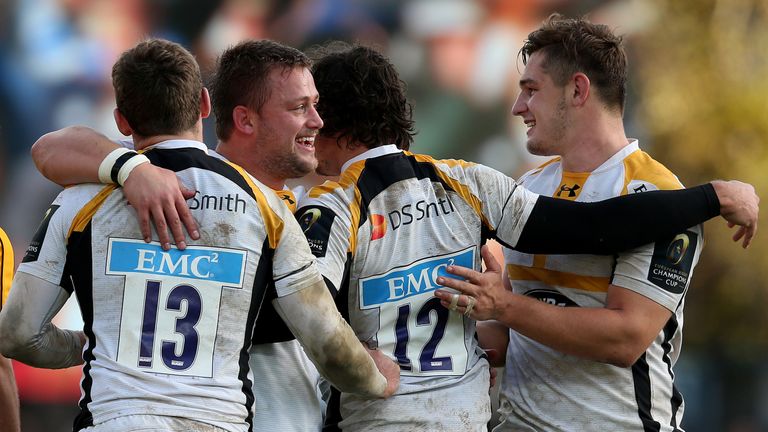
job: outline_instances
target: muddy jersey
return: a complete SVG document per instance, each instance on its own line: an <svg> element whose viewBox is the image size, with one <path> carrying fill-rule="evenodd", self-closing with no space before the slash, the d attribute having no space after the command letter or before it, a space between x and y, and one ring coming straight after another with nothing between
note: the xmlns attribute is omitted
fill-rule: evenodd
<svg viewBox="0 0 768 432"><path fill-rule="evenodd" d="M208 155L204 143L176 140L163 142L144 152L154 164L176 171L184 184L197 191L198 207L191 209L200 229L200 241L189 240L187 249L163 251L157 242L143 243L134 212L115 186L85 185L65 189L52 204L19 269L58 285L78 297L88 341L84 349L81 410L75 424L76 430L122 416L151 415L189 418L234 431L252 430L253 376L248 366L248 351L256 334L270 331L258 325L257 317L266 298L288 295L316 283L320 277L311 254L290 211L270 189L253 179L237 166Z"/></svg>
<svg viewBox="0 0 768 432"><path fill-rule="evenodd" d="M679 431L683 410L683 399L674 384L673 366L680 352L682 337L684 297L703 245L702 226L695 226L670 238L614 256L572 255L531 255L504 248L506 267L514 292L564 307L604 307L609 283L637 292L673 312L669 320L647 350L631 368L623 368L563 354L511 330L505 370L501 388L501 413L505 420L496 430L523 431L574 431L597 430ZM557 198L581 201L598 201L617 196L660 189L677 189L682 187L677 178L666 168L639 149L637 141L633 141L591 173L564 172L559 157L522 176L521 183L532 191Z"/></svg>
<svg viewBox="0 0 768 432"><path fill-rule="evenodd" d="M401 382L394 399L371 402L380 406L395 406L399 396L415 396L396 409L392 418L439 419L447 417L473 416L488 412L467 403L444 415L423 407L431 391L448 387L456 387L474 380L488 380L488 368L476 341L474 320L448 311L433 294L438 276L449 276L444 267L454 264L477 269L481 268L480 245L488 238L496 237L514 247L538 196L516 186L515 180L487 167L458 160L436 160L428 156L399 151L393 144L370 150L346 163L338 182L327 182L311 189L301 201L296 215L327 282L335 292L337 304L359 339L379 348L401 366ZM461 387L452 393L454 399L465 398L487 401L487 384L480 395L462 393ZM345 411L342 397L342 414L366 415L376 409ZM450 396L438 403L452 407ZM445 430L472 430L456 426Z"/></svg>

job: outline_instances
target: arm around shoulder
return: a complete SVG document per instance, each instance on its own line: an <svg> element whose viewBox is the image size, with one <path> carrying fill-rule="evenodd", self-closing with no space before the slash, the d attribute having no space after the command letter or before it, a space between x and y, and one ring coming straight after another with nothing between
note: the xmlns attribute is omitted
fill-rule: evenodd
<svg viewBox="0 0 768 432"><path fill-rule="evenodd" d="M119 146L104 135L92 129L82 126L72 126L45 134L34 143L31 149L31 155L38 170L48 179L62 186L84 183L99 183L98 171L100 164L108 154Z"/></svg>

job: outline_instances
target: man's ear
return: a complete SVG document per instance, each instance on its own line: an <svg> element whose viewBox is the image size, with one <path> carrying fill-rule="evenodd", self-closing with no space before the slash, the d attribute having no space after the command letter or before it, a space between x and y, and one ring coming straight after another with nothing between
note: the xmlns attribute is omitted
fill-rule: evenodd
<svg viewBox="0 0 768 432"><path fill-rule="evenodd" d="M583 73L579 72L574 74L571 80L572 88L572 92L571 97L572 101L575 106L582 106L587 102L591 89L591 84L589 78Z"/></svg>
<svg viewBox="0 0 768 432"><path fill-rule="evenodd" d="M113 116L119 131L126 136L131 136L133 133L132 128L127 120L116 107L113 112Z"/></svg>
<svg viewBox="0 0 768 432"><path fill-rule="evenodd" d="M211 109L211 102L209 93L207 88L203 87L201 91L200 106L201 118L206 118L210 115Z"/></svg>
<svg viewBox="0 0 768 432"><path fill-rule="evenodd" d="M256 123L255 118L257 114L252 110L242 105L238 105L233 108L232 115L234 128L244 134L254 134L256 127Z"/></svg>

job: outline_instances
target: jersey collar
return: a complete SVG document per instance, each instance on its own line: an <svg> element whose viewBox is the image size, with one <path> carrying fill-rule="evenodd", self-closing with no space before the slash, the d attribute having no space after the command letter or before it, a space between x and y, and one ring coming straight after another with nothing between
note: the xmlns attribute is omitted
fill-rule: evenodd
<svg viewBox="0 0 768 432"><path fill-rule="evenodd" d="M359 161L390 154L402 152L395 144L390 144L373 148L368 150L363 153L352 158L343 164L341 171L342 173L354 163Z"/></svg>
<svg viewBox="0 0 768 432"><path fill-rule="evenodd" d="M203 143L198 141L181 139L170 140L162 141L146 148L146 150L153 149L172 149L191 148L195 148L203 151L208 155L208 147Z"/></svg>

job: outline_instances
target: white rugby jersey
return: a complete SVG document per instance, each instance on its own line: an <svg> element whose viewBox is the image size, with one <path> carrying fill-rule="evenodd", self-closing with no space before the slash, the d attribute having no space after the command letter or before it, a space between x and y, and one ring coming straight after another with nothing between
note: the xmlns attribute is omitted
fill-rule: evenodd
<svg viewBox="0 0 768 432"><path fill-rule="evenodd" d="M278 430L282 432L306 432L322 429L329 385L319 373L316 367L308 357L300 344L277 313L269 297L264 299L256 325L261 328L268 328L269 332L256 332L250 352L249 365L253 373L253 385L254 403L252 419L254 430ZM301 196L304 191L302 187L292 190L286 186L281 190L274 191L292 213L296 210L297 195ZM187 202L193 209L201 205L201 197L196 196ZM132 140L119 140L117 144L130 149L134 148ZM227 160L214 150L208 149L208 155L223 160ZM289 374L285 373L286 368L293 371Z"/></svg>
<svg viewBox="0 0 768 432"><path fill-rule="evenodd" d="M288 295L316 283L320 277L303 236L290 211L272 191L246 174L239 166L208 156L203 143L183 140L160 142L145 153L154 164L174 170L186 185L198 191L191 210L200 227L201 240L188 242L188 249L163 251L157 242L143 243L136 218L120 190L113 186L85 185L66 189L55 200L33 242L19 269L75 292L81 308L87 342L84 351L81 412L75 423L75 430L121 416L136 414L186 417L235 431L251 430L252 375L248 366L248 351L254 337L271 329L258 326L257 317L265 298Z"/></svg>
<svg viewBox="0 0 768 432"><path fill-rule="evenodd" d="M500 395L502 416L507 420L495 430L523 431L578 431L595 430L680 431L684 400L674 385L673 366L681 350L684 297L703 245L702 226L697 226L666 240L648 245L614 256L574 255L531 255L504 248L506 267L514 292L564 307L604 307L609 283L632 290L658 303L673 312L668 322L647 350L631 368L624 368L567 355L511 331ZM621 195L661 189L678 189L683 186L670 171L639 149L637 141L633 141L592 172L580 173L564 172L558 157L521 177L521 183L531 191L557 198L581 201L597 201Z"/></svg>
<svg viewBox="0 0 768 432"><path fill-rule="evenodd" d="M407 417L415 422L445 421L430 408L429 391L456 386L455 398L488 399L487 385L476 395L463 394L459 386L471 379L488 379L488 368L476 341L474 320L448 311L433 294L438 275L452 277L445 272L446 265L454 264L481 269L480 245L488 238L496 236L511 245L515 245L538 196L518 187L514 180L488 167L457 160L435 160L428 156L399 151L393 144L372 149L346 163L338 182L327 182L311 189L301 201L296 214L323 275L338 292L336 302L360 340L377 347L401 365L401 381L394 400L401 396L411 396ZM467 405L445 415L453 418L478 415L475 406ZM372 402L382 406L394 404L391 399ZM438 404L450 404L451 400L441 399ZM355 415L366 415L357 409ZM468 430L455 427L447 430ZM345 410L342 396L342 415Z"/></svg>

